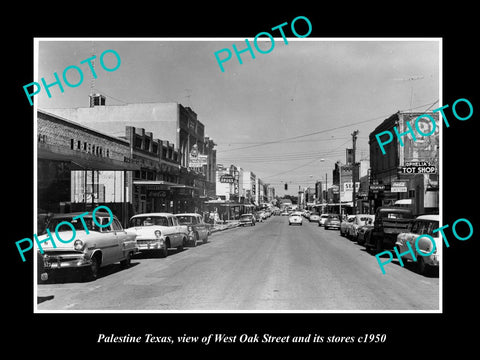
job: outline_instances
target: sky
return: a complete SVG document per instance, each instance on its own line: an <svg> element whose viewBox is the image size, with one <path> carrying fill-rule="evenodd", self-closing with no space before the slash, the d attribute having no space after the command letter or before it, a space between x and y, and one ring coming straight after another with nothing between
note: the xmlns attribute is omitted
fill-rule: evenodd
<svg viewBox="0 0 480 360"><path fill-rule="evenodd" d="M250 37L255 59L248 51L240 54L243 63L239 64L232 47L234 43L240 51L246 48L245 38L171 39L54 39L38 39L38 65L33 82L44 78L47 84L54 81L54 71L61 77L64 69L72 64L81 67L84 77L82 83L75 88L64 85L63 94L57 86L50 88L51 98L42 90L35 98L39 109L79 107L87 107L91 87L107 96L107 105L149 102L177 102L194 110L205 127L206 134L217 143L217 163L227 165L234 164L254 173L265 182L275 186L277 195L284 195L284 183L289 183L287 194L297 194L299 187L313 186L315 181L328 179L330 187L334 163L339 160L345 163L345 149L352 147L352 131L358 130L356 159L368 158L368 136L382 121L399 110L427 111L439 107L441 61L439 40L435 39L324 39L320 38L288 39L287 45L281 37L275 39L272 51L264 55L256 50ZM118 70L110 72L104 70L99 63L100 54L109 49L115 50L122 59ZM232 58L223 64L225 71L221 71L213 53L226 48L232 52ZM91 57L93 52L97 57L95 65L97 76L93 83L88 65L79 63ZM110 52L104 56L105 66L113 68L117 60ZM69 70L67 76L70 83L77 83L81 80L75 70ZM271 47L270 39L266 38L257 44L264 51ZM227 56L225 51L219 57Z"/></svg>

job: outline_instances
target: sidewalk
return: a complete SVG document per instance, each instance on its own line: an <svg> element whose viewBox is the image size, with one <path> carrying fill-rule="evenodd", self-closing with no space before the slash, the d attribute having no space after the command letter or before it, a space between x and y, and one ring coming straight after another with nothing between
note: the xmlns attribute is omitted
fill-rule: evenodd
<svg viewBox="0 0 480 360"><path fill-rule="evenodd" d="M225 230L228 229L234 228L239 226L239 221L237 220L232 220L228 221L225 221L225 223L218 223L214 225L210 229L210 233L212 233Z"/></svg>

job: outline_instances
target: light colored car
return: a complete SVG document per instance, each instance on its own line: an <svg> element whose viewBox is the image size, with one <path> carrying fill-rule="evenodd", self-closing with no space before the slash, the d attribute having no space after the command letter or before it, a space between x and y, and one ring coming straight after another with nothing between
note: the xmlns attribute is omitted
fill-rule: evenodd
<svg viewBox="0 0 480 360"><path fill-rule="evenodd" d="M395 244L399 253L403 253L409 251L407 244L408 242L415 255L418 271L422 274L429 272L431 268L439 266L439 254L438 250L442 245L439 235L439 232L433 233L433 230L439 228L439 215L422 215L413 220L408 229L408 232L398 234L396 243ZM401 256L404 263L409 260L413 260L411 253L409 252ZM421 237L418 241L415 247L415 243L418 237L425 234L433 237L435 244L427 237Z"/></svg>
<svg viewBox="0 0 480 360"><path fill-rule="evenodd" d="M255 224L256 220L254 215L252 214L242 214L239 219L239 225L242 226L246 225L255 226Z"/></svg>
<svg viewBox="0 0 480 360"><path fill-rule="evenodd" d="M338 214L330 214L324 223L324 227L326 230L329 229L334 228L339 229L340 227L340 219Z"/></svg>
<svg viewBox="0 0 480 360"><path fill-rule="evenodd" d="M318 220L319 226L323 226L325 222L328 218L329 214L328 214L324 213L326 214L321 214L320 217L319 222Z"/></svg>
<svg viewBox="0 0 480 360"><path fill-rule="evenodd" d="M320 214L316 213L311 213L309 217L309 221L312 222L319 222L321 217Z"/></svg>
<svg viewBox="0 0 480 360"><path fill-rule="evenodd" d="M359 214L355 215L353 220L351 224L347 229L346 234L347 237L351 239L356 240L358 235L358 229L363 226L368 222L369 222L373 223L374 219L374 215L366 214Z"/></svg>
<svg viewBox="0 0 480 360"><path fill-rule="evenodd" d="M355 218L355 215L347 215L347 216L342 222L341 220L340 229L340 235L342 236L346 236L349 232Z"/></svg>
<svg viewBox="0 0 480 360"><path fill-rule="evenodd" d="M197 245L197 241L201 241L205 244L208 240L208 237L210 232L209 225L204 222L202 216L196 213L184 213L180 214L174 214L180 225L187 225L189 245L194 247Z"/></svg>
<svg viewBox="0 0 480 360"><path fill-rule="evenodd" d="M288 219L289 221L289 225L295 224L300 225L302 225L303 220L302 215L302 213L296 211L291 214Z"/></svg>
<svg viewBox="0 0 480 360"><path fill-rule="evenodd" d="M108 212L95 212L95 218L98 224L109 226L101 227L96 225L91 213L80 218L74 219L83 213L71 213L54 215L48 222L47 227L52 232L61 222L68 222L72 224L75 230L75 234L69 227L60 225L59 228L69 228L69 231L57 231L61 239L76 239L66 243L54 240L46 234L39 236L39 241L46 240L42 244L43 256L39 257L43 260L42 278L47 279L52 273L68 269L80 269L85 280L95 280L98 276L99 268L118 262L125 267L130 265L132 255L138 252L135 233L124 229L116 217L111 218Z"/></svg>
<svg viewBox="0 0 480 360"><path fill-rule="evenodd" d="M141 252L156 252L162 257L168 256L168 248L176 248L181 251L188 243L188 227L185 225L180 225L177 218L172 213L147 213L133 216L130 220L128 230L134 231L137 235L137 241L138 247Z"/></svg>

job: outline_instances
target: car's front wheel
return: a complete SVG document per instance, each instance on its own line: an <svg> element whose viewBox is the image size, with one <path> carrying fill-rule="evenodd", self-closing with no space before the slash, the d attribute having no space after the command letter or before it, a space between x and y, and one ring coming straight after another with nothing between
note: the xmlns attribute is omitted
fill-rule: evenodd
<svg viewBox="0 0 480 360"><path fill-rule="evenodd" d="M163 246L160 250L159 252L159 256L162 258L164 258L168 256L168 245L166 240L163 244Z"/></svg>
<svg viewBox="0 0 480 360"><path fill-rule="evenodd" d="M100 266L100 261L98 256L93 256L91 259L91 263L89 267L86 269L86 273L84 275L84 280L87 281L93 281L97 279Z"/></svg>
<svg viewBox="0 0 480 360"><path fill-rule="evenodd" d="M126 258L120 262L120 265L124 268L128 268L131 264L131 254L129 251L126 255Z"/></svg>

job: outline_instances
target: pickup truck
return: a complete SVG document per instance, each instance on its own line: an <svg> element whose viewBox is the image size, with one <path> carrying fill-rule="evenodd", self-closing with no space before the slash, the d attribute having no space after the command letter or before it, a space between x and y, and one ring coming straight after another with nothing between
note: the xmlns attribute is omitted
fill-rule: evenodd
<svg viewBox="0 0 480 360"><path fill-rule="evenodd" d="M397 239L397 235L404 232L407 232L410 225L414 218L413 214L411 209L395 207L379 207L376 212L372 230L370 232L369 236L366 237L365 246L368 251L372 251L376 253L380 252L384 249L392 249L395 245Z"/></svg>

